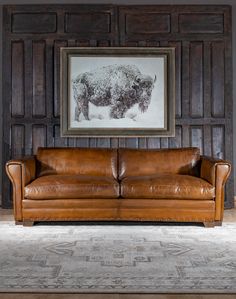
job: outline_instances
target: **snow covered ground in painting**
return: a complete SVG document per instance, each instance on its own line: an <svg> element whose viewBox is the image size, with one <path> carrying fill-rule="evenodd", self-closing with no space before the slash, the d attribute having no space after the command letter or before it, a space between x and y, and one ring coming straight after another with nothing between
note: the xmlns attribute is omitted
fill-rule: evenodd
<svg viewBox="0 0 236 299"><path fill-rule="evenodd" d="M89 121L84 119L84 118L81 114L81 118L80 122L75 121L72 115L71 127L78 128L95 128L93 127L102 128L147 128L164 128L164 107L162 107L161 103L157 104L158 101L152 100L146 113L141 113L138 108L138 104L134 105L131 109L128 110L124 118L120 119L111 119L109 116L110 107L97 107L89 102L90 119Z"/></svg>

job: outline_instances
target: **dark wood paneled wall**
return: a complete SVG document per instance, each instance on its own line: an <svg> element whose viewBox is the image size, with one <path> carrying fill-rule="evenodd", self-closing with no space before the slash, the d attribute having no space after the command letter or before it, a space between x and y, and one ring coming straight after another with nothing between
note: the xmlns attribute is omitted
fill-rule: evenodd
<svg viewBox="0 0 236 299"><path fill-rule="evenodd" d="M229 159L232 163L232 115L231 24L231 10L229 6L159 6L71 5L21 5L4 7L4 80L3 84L4 94L3 116L4 130L3 150L4 162L11 158L34 154L39 146L102 147L164 148L199 146L202 154ZM59 50L61 46L90 46L94 47L111 46L155 47L164 46L176 47L176 136L171 138L60 138L59 74ZM3 181L3 207L11 206L9 181L4 174ZM226 207L233 207L233 181L232 175L227 185Z"/></svg>

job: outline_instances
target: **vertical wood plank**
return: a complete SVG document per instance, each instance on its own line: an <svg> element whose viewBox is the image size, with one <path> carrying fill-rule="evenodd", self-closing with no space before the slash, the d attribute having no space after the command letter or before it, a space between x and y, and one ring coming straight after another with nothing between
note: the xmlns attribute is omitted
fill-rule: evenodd
<svg viewBox="0 0 236 299"><path fill-rule="evenodd" d="M33 116L36 117L42 117L46 116L46 112L45 85L45 41L34 41L33 44Z"/></svg>
<svg viewBox="0 0 236 299"><path fill-rule="evenodd" d="M125 148L126 146L126 138L118 138L118 147L121 148Z"/></svg>
<svg viewBox="0 0 236 299"><path fill-rule="evenodd" d="M194 117L202 117L203 115L203 46L202 42L191 42L190 47L190 97L191 105L190 103L191 116Z"/></svg>
<svg viewBox="0 0 236 299"><path fill-rule="evenodd" d="M168 47L169 43L168 40L161 40L160 43L160 47Z"/></svg>
<svg viewBox="0 0 236 299"><path fill-rule="evenodd" d="M145 40L142 40L138 42L138 46L141 47L146 47L147 43Z"/></svg>
<svg viewBox="0 0 236 299"><path fill-rule="evenodd" d="M146 42L146 46L149 47L159 47L160 46L160 42L155 40L156 39L152 40L147 40Z"/></svg>
<svg viewBox="0 0 236 299"><path fill-rule="evenodd" d="M224 83L225 79L224 74L225 74L224 69L224 43L220 42L213 42L212 45L212 98L212 116L215 117L224 117Z"/></svg>
<svg viewBox="0 0 236 299"><path fill-rule="evenodd" d="M224 159L225 155L225 151L224 146L225 146L224 139L224 127L222 126L212 126L212 136L213 140L212 147L212 153L214 157Z"/></svg>
<svg viewBox="0 0 236 299"><path fill-rule="evenodd" d="M30 124L26 124L25 127L25 154L27 155L31 155L33 154L32 143L32 125Z"/></svg>
<svg viewBox="0 0 236 299"><path fill-rule="evenodd" d="M90 46L89 40L83 39L82 40L78 40L76 41L76 45L79 47L89 47L89 44Z"/></svg>
<svg viewBox="0 0 236 299"><path fill-rule="evenodd" d="M97 146L97 138L89 138L89 147L94 148L98 147Z"/></svg>
<svg viewBox="0 0 236 299"><path fill-rule="evenodd" d="M205 41L207 42L204 42L204 83L204 117L210 118L211 116L211 44L209 41Z"/></svg>
<svg viewBox="0 0 236 299"><path fill-rule="evenodd" d="M183 125L182 128L182 134L183 132L182 137L183 135L182 141L183 147L189 147L190 145L190 134L189 125Z"/></svg>
<svg viewBox="0 0 236 299"><path fill-rule="evenodd" d="M95 39L90 39L89 42L90 47L97 47L98 43L99 42Z"/></svg>
<svg viewBox="0 0 236 299"><path fill-rule="evenodd" d="M162 137L161 139L160 137L161 143L161 148L166 149L164 148L168 148L168 138L164 137Z"/></svg>
<svg viewBox="0 0 236 299"><path fill-rule="evenodd" d="M89 138L85 137L78 137L80 138L76 138L76 146L79 147L88 148L89 146Z"/></svg>
<svg viewBox="0 0 236 299"><path fill-rule="evenodd" d="M38 147L45 147L46 145L46 131L47 133L46 126L44 125L33 125L32 130L32 144L33 154L36 154L37 152Z"/></svg>
<svg viewBox="0 0 236 299"><path fill-rule="evenodd" d="M171 32L173 33L177 33L179 30L179 15L177 11L172 11L171 18Z"/></svg>
<svg viewBox="0 0 236 299"><path fill-rule="evenodd" d="M181 148L182 146L182 127L180 126L176 126L175 131L175 137L171 137L168 139L169 143L169 147L172 148Z"/></svg>
<svg viewBox="0 0 236 299"><path fill-rule="evenodd" d="M24 125L13 125L11 131L11 139L12 155L14 158L18 158L23 156L25 152L24 146L25 134Z"/></svg>
<svg viewBox="0 0 236 299"><path fill-rule="evenodd" d="M138 138L126 138L126 147L129 148L138 148Z"/></svg>
<svg viewBox="0 0 236 299"><path fill-rule="evenodd" d="M54 147L67 147L68 143L68 142L67 138L62 138L60 135L60 127L59 125L55 125L54 128Z"/></svg>
<svg viewBox="0 0 236 299"><path fill-rule="evenodd" d="M146 149L147 147L147 138L143 137L141 138L139 138L139 148L141 148L142 150L142 148Z"/></svg>
<svg viewBox="0 0 236 299"><path fill-rule="evenodd" d="M54 41L54 98L53 105L54 117L59 117L60 113L60 47L66 47L67 45L67 41L61 40L58 40Z"/></svg>
<svg viewBox="0 0 236 299"><path fill-rule="evenodd" d="M204 155L211 156L212 156L212 143L211 126L209 125L204 125L204 143L203 141L204 149Z"/></svg>
<svg viewBox="0 0 236 299"><path fill-rule="evenodd" d="M48 118L52 118L53 116L53 90L54 88L53 83L54 81L52 80L53 76L53 68L54 66L53 61L54 47L54 43L52 40L48 40L46 41L45 56L45 61L46 63L45 68L45 72L44 76L46 81L45 84L46 92L45 96L46 104L45 102L46 112L47 112L46 115ZM53 132L52 130L49 131Z"/></svg>
<svg viewBox="0 0 236 299"><path fill-rule="evenodd" d="M17 41L12 43L12 87L11 89L12 95L11 112L12 116L20 117L24 116L24 43L21 41Z"/></svg>
<svg viewBox="0 0 236 299"><path fill-rule="evenodd" d="M118 148L119 146L119 138L112 137L111 140L111 148Z"/></svg>
<svg viewBox="0 0 236 299"><path fill-rule="evenodd" d="M68 140L68 147L76 147L76 138L74 137L69 137ZM64 138L63 136L62 138Z"/></svg>
<svg viewBox="0 0 236 299"><path fill-rule="evenodd" d="M192 126L190 129L190 134L191 134L190 138L191 142L191 146L200 148L200 153L203 154L203 127L201 126Z"/></svg>
<svg viewBox="0 0 236 299"><path fill-rule="evenodd" d="M150 149L154 148L152 149L158 148L156 149L160 148L160 138L156 138L150 137L152 138L148 138L147 143L147 147Z"/></svg>
<svg viewBox="0 0 236 299"><path fill-rule="evenodd" d="M46 129L46 147L54 147L54 126L51 124L47 124Z"/></svg>
<svg viewBox="0 0 236 299"><path fill-rule="evenodd" d="M189 89L189 47L190 43L187 41L183 41L182 46L182 90L182 117L189 117L190 111Z"/></svg>
<svg viewBox="0 0 236 299"><path fill-rule="evenodd" d="M97 142L96 146L100 148L110 148L110 138L97 138Z"/></svg>
<svg viewBox="0 0 236 299"><path fill-rule="evenodd" d="M25 40L24 44L25 46L24 56L24 60L25 64L24 63L25 75L25 117L28 118L32 117L33 89L33 81L32 58L32 40Z"/></svg>
<svg viewBox="0 0 236 299"><path fill-rule="evenodd" d="M127 41L126 43L126 47L138 47L138 42L136 41Z"/></svg>
<svg viewBox="0 0 236 299"><path fill-rule="evenodd" d="M110 45L110 41L108 40L99 40L98 43L98 47L109 47Z"/></svg>

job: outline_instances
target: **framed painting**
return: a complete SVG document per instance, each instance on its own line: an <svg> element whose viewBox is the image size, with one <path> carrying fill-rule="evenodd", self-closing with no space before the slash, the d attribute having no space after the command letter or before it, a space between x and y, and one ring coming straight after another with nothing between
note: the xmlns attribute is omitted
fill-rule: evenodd
<svg viewBox="0 0 236 299"><path fill-rule="evenodd" d="M175 120L175 49L170 47L166 48L92 48L64 47L60 49L61 61L61 133L63 137L73 136L106 137L147 137L174 136Z"/></svg>

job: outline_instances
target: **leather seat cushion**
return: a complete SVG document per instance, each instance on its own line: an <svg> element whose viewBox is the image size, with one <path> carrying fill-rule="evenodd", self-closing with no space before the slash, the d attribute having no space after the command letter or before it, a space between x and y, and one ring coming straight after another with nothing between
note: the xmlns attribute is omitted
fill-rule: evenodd
<svg viewBox="0 0 236 299"><path fill-rule="evenodd" d="M25 193L24 197L28 199L62 199L69 198L67 199L84 198L117 198L119 195L119 186L118 182L114 179L106 177L89 176L69 175L51 175L47 176L43 176L36 179L24 188Z"/></svg>
<svg viewBox="0 0 236 299"><path fill-rule="evenodd" d="M215 188L211 184L200 178L192 176L186 175L159 175L153 176L131 177L124 178L121 182L121 196L124 198L141 198L164 199L168 198L173 199L213 199L215 196Z"/></svg>

